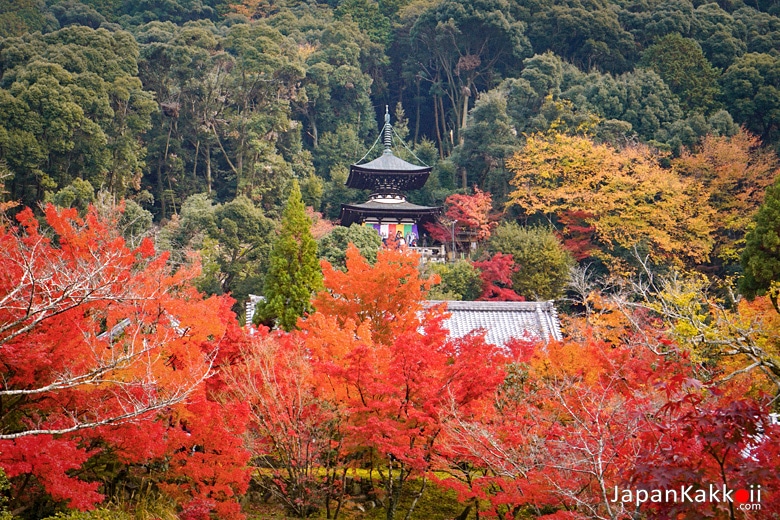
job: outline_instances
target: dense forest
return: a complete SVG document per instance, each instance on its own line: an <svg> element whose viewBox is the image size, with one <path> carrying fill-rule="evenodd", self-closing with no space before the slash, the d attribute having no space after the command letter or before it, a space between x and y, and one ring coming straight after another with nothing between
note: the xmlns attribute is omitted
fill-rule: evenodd
<svg viewBox="0 0 780 520"><path fill-rule="evenodd" d="M0 0L0 518L142 519L277 518L407 519L716 517L778 518L780 433L772 418L780 404L780 0L246 0L232 4L216 0ZM379 123L389 108L396 156L433 167L427 186L408 195L412 203L444 207L441 222L426 229L426 242L455 249L446 263L421 264L416 251L384 246L372 228L337 226L341 204L364 201L369 194L345 187L350 164L378 156ZM444 308L425 306L424 300L556 300L566 339L548 344L522 339L496 349L479 332L457 340L446 336ZM649 500L650 494L695 484L692 494L709 484L736 492L734 499ZM255 328L242 327L249 294L265 295L255 312Z"/></svg>

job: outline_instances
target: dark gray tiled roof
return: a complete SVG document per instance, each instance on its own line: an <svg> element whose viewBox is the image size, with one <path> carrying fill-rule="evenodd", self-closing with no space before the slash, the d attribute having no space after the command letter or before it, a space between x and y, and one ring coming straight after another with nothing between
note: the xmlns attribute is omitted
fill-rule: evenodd
<svg viewBox="0 0 780 520"><path fill-rule="evenodd" d="M364 219L368 217L372 217L391 220L405 218L411 218L415 220L422 220L429 221L442 212L442 207L429 207L416 205L408 202L390 203L382 203L371 200L361 204L342 204L340 219L341 225L348 226L354 223L359 223Z"/></svg>
<svg viewBox="0 0 780 520"><path fill-rule="evenodd" d="M345 207L364 210L379 211L391 213L394 212L423 212L427 213L432 212L441 212L442 207L433 207L417 205L406 201L394 203L384 203L373 200L370 200L364 203L354 204L344 204Z"/></svg>
<svg viewBox="0 0 780 520"><path fill-rule="evenodd" d="M486 342L497 345L504 345L512 338L541 339L545 341L562 339L558 315L552 301L532 302L443 301L430 301L429 305L446 303L450 317L443 323L453 337L462 337L469 333L478 329L486 329Z"/></svg>
<svg viewBox="0 0 780 520"><path fill-rule="evenodd" d="M394 155L391 150L386 149L379 157L367 163L352 165L352 168L374 171L401 172L431 172L431 167L425 166L421 166L410 163Z"/></svg>

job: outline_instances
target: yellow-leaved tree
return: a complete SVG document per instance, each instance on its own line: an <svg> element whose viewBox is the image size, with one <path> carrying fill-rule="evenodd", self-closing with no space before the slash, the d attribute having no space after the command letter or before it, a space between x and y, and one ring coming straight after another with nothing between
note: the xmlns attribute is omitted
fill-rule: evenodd
<svg viewBox="0 0 780 520"><path fill-rule="evenodd" d="M655 261L676 264L695 264L707 261L713 246L714 214L702 189L695 180L683 178L660 165L658 152L647 146L636 144L617 149L581 136L552 133L530 135L525 146L507 162L514 175L512 183L515 188L510 195L508 205L518 205L528 216L543 215L553 221L566 223L560 231L564 240L577 238L586 228L587 238L591 242L590 255L600 259L616 274L626 274L633 250L637 249Z"/></svg>
<svg viewBox="0 0 780 520"><path fill-rule="evenodd" d="M745 242L745 233L750 228L754 216L763 199L767 188L780 173L780 160L770 148L762 148L760 139L742 128L735 136L706 136L694 151L683 151L680 157L673 161L673 166L680 175L701 184L707 195L711 206L717 213L714 236L715 240L713 256L726 264L737 264Z"/></svg>

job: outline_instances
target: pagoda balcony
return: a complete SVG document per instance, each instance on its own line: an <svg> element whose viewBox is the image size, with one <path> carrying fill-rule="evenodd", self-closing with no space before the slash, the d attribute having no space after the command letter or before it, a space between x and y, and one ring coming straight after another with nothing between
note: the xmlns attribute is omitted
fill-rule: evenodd
<svg viewBox="0 0 780 520"><path fill-rule="evenodd" d="M421 263L446 263L446 251L444 245L438 246L409 246L406 248L419 254Z"/></svg>

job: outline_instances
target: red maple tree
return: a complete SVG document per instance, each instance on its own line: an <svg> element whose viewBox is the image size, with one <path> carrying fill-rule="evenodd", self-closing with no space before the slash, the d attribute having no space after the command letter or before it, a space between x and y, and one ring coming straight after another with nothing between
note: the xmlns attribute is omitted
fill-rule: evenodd
<svg viewBox="0 0 780 520"><path fill-rule="evenodd" d="M717 501L623 502L623 490L676 489L690 485L695 490L711 485L739 489L762 486L761 517L777 512L773 495L778 487L775 457L780 446L777 426L769 426L765 399L744 397L745 391L724 392L717 384L702 380L697 367L683 351L673 351L673 344L647 320L641 330L627 328L607 331L619 341L603 342L600 331L584 328L577 331L577 337L544 345L522 342L510 344L507 375L492 404L471 417L457 412L447 418L440 443L445 457L440 462L454 478L442 479L441 484L456 490L461 500L488 516L507 517L530 514L546 518L628 518L638 513L654 517L743 517L737 502ZM667 346L661 355L644 343L650 336Z"/></svg>
<svg viewBox="0 0 780 520"><path fill-rule="evenodd" d="M223 369L222 374L229 386L232 398L248 404L250 411L250 425L246 441L259 464L267 470L258 480L260 485L279 500L292 514L304 518L324 504L330 508L332 495L338 501L343 495L341 485L344 473L338 474L340 458L339 414L321 396L317 386L319 382L306 344L295 335L278 332L271 334L264 329L253 336L242 356L242 362Z"/></svg>
<svg viewBox="0 0 780 520"><path fill-rule="evenodd" d="M221 347L225 357L231 351L230 302L227 298L203 298L190 283L198 273L197 266L171 271L165 255L157 255L148 238L135 249L129 248L117 231L117 226L91 209L83 219L73 210L58 210L50 205L44 209L46 224L41 224L29 208L17 214L18 225L6 219L0 226L0 364L2 413L0 417L0 464L14 485L15 505L29 503L29 497L42 492L72 508L87 509L102 500L98 482L84 482L74 472L102 446L111 446L121 462L136 463L175 453L184 445L176 436L179 418L190 412L193 422L220 413L218 403L207 396L204 382L213 375ZM200 495L204 486L218 485L218 479L192 473L187 478L202 489L192 489L189 497ZM190 429L190 436L215 430L212 422ZM247 477L235 475L224 478L238 491ZM231 427L222 429L232 435L242 428L236 418ZM235 497L222 490L220 496L235 503ZM207 454L205 436L197 444ZM224 462L223 469L243 465ZM240 418L235 408L228 415Z"/></svg>
<svg viewBox="0 0 780 520"><path fill-rule="evenodd" d="M446 221L453 223L454 228L438 223L429 224L426 228L432 238L442 243L451 242L453 232L456 237L467 235L476 242L481 242L488 239L492 231L498 224L497 219L492 210L492 195L488 192L481 191L475 185L473 194L455 194L448 196L445 200L446 210L444 216Z"/></svg>
<svg viewBox="0 0 780 520"><path fill-rule="evenodd" d="M482 293L478 299L485 301L525 301L524 297L516 293L512 288L512 274L516 272L521 268L514 263L512 254L504 254L499 252L481 261L474 262L474 266L480 270L480 275L482 282Z"/></svg>

